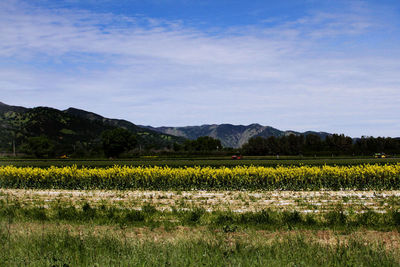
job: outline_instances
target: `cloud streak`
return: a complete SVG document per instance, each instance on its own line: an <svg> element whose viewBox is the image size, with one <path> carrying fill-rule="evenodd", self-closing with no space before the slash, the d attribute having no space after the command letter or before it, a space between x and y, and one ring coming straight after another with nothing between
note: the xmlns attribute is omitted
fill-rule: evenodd
<svg viewBox="0 0 400 267"><path fill-rule="evenodd" d="M50 9L36 8L22 1L5 1L0 6L0 60L0 90L6 103L30 106L44 105L62 108L73 106L94 111L106 116L126 119L139 124L182 126L205 123L221 123L248 124L255 122L284 129L303 130L322 130L358 136L363 134L400 136L400 120L397 116L400 97L399 88L400 54L396 48L384 49L387 44L379 41L380 29L388 27L387 20L366 6L353 6L340 13L313 11L299 19L275 23L216 29L211 33L205 29L189 27L183 21L172 21L143 17L129 17L107 13L95 13L82 10ZM369 46L365 40L374 37L375 44Z"/></svg>

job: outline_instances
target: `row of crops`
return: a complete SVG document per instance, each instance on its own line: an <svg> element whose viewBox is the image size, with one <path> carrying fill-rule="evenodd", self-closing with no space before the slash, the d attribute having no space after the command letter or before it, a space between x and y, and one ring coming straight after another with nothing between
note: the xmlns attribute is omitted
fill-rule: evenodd
<svg viewBox="0 0 400 267"><path fill-rule="evenodd" d="M197 166L224 167L247 166L252 165L256 166L273 167L280 166L309 165L316 166L331 165L344 166L366 164L378 164L380 165L400 163L400 158L358 158L354 157L348 158L330 157L326 158L302 157L294 157L282 156L278 159L275 157L246 157L241 160L234 160L225 157L183 158L166 158L162 157L158 158L115 159L111 160L105 159L67 159L63 160L59 159L0 159L0 166L7 166L9 165L21 167L35 167L48 168L52 166L56 166L60 167L77 165L79 167L87 166L100 168L111 167L114 165L145 166L165 166L178 168L188 166L194 167Z"/></svg>
<svg viewBox="0 0 400 267"><path fill-rule="evenodd" d="M221 167L184 167L180 168L160 167L144 167L116 166L105 168L80 168L76 166L41 168L5 166L0 167L0 188L29 188L48 189L52 188L69 189L152 189L175 189L179 190L202 189L266 190L336 190L347 189L370 190L381 190L400 189L400 164L388 165L372 165L366 164L355 166L294 166L290 167L284 166L273 167L251 166L237 166L233 168Z"/></svg>

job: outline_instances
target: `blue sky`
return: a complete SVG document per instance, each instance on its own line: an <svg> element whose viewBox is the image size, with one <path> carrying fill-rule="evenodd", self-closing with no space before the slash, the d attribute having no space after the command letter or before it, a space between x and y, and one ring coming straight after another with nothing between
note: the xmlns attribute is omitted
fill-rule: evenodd
<svg viewBox="0 0 400 267"><path fill-rule="evenodd" d="M245 124L258 123L286 130L290 129L300 131L313 130L343 133L354 137L363 135L384 136L400 136L400 1L321 1L307 0L269 1L115 0L59 1L51 0L3 0L0 4L0 102L30 107L47 106L64 109L72 106L95 112L107 117L127 119L133 123L156 126L178 126L220 123Z"/></svg>

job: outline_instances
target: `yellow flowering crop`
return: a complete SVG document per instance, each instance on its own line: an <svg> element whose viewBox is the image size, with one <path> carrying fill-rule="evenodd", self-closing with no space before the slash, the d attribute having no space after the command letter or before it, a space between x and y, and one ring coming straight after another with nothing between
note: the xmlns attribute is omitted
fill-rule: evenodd
<svg viewBox="0 0 400 267"><path fill-rule="evenodd" d="M357 189L400 189L400 164L392 165L366 165L353 166L304 166L282 167L238 166L233 168L221 167L217 168L209 167L185 167L181 168L159 167L143 167L115 166L107 168L80 168L76 166L68 167L52 167L44 169L40 168L5 166L0 167L0 187L7 188L47 188L88 189L92 188L103 189L136 189L140 188L147 189L265 189L269 190L276 189L284 190Z"/></svg>

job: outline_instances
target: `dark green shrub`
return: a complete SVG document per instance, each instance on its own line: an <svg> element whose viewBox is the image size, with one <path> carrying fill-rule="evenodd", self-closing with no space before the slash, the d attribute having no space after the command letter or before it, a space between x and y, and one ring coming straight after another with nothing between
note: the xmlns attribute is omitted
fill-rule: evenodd
<svg viewBox="0 0 400 267"><path fill-rule="evenodd" d="M59 207L61 206L57 207L57 215L58 219L71 220L74 218L79 218L78 212L74 206L64 207Z"/></svg>
<svg viewBox="0 0 400 267"><path fill-rule="evenodd" d="M139 222L144 221L145 217L142 211L134 210L130 210L132 211L127 212L125 216L126 221L131 222Z"/></svg>
<svg viewBox="0 0 400 267"><path fill-rule="evenodd" d="M225 224L227 225L223 225L222 229L224 232L225 233L236 232L238 228L238 226L233 224Z"/></svg>
<svg viewBox="0 0 400 267"><path fill-rule="evenodd" d="M147 214L148 215L154 215L152 214L156 213L157 209L152 205L148 203L147 203L143 205L141 209L143 213Z"/></svg>
<svg viewBox="0 0 400 267"><path fill-rule="evenodd" d="M92 219L96 216L96 209L91 207L89 203L85 203L82 208L83 215L85 218Z"/></svg>
<svg viewBox="0 0 400 267"><path fill-rule="evenodd" d="M327 224L331 226L338 225L345 225L347 221L347 217L342 211L334 210L332 211L330 211L325 214L324 217L326 220Z"/></svg>
<svg viewBox="0 0 400 267"><path fill-rule="evenodd" d="M282 214L282 223L290 225L294 224L298 224L303 222L303 220L300 213L297 211L284 211Z"/></svg>
<svg viewBox="0 0 400 267"><path fill-rule="evenodd" d="M231 213L218 213L214 220L214 221L217 225L221 225L229 222L230 223L234 222L235 217L233 213L229 212Z"/></svg>
<svg viewBox="0 0 400 267"><path fill-rule="evenodd" d="M241 223L260 224L269 224L273 221L270 215L270 211L264 210L263 210L259 212L248 212L244 213L239 216L239 222Z"/></svg>
<svg viewBox="0 0 400 267"><path fill-rule="evenodd" d="M317 223L317 219L316 221L315 215L311 214L307 214L305 217L305 224L311 226L316 225Z"/></svg>
<svg viewBox="0 0 400 267"><path fill-rule="evenodd" d="M46 209L42 207L32 207L32 208L25 210L24 211L25 215L29 218L36 220L43 221L48 219L48 217L46 213Z"/></svg>
<svg viewBox="0 0 400 267"><path fill-rule="evenodd" d="M392 211L392 217L393 221L396 226L400 226L400 210L396 210L398 211Z"/></svg>
<svg viewBox="0 0 400 267"><path fill-rule="evenodd" d="M184 218L184 222L187 223L191 224L196 223L200 220L201 216L205 213L205 210L202 208L196 208L192 210L191 210L186 213L185 212Z"/></svg>

